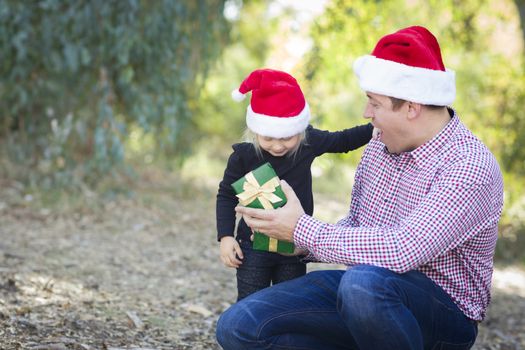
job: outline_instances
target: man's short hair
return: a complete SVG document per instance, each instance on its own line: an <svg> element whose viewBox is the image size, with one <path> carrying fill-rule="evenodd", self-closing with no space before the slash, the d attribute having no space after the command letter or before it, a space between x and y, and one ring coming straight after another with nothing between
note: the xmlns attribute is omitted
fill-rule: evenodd
<svg viewBox="0 0 525 350"><path fill-rule="evenodd" d="M408 101L401 99L400 99L393 97L389 97L391 101L392 105L392 109L395 111L399 110L404 103ZM445 106L427 105L423 105L426 107L432 110L435 110L443 108Z"/></svg>

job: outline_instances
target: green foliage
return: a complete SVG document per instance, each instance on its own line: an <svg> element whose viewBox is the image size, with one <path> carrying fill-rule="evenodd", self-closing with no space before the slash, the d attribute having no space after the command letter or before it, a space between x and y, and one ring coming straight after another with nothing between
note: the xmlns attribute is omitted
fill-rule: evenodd
<svg viewBox="0 0 525 350"><path fill-rule="evenodd" d="M223 50L221 60L212 68L202 91L193 122L196 128L197 133L204 136L199 144L201 151L208 153L212 161L218 157L217 151L221 150L221 166L226 157L231 151L230 145L241 141L246 125L245 119L246 113L247 99L241 103L233 101L230 94L232 90L238 88L240 84L252 70L263 67L270 51L270 41L277 33L278 18L270 18L267 14L267 3L263 1L236 1L240 16L231 23L231 44ZM203 154L197 154L197 158Z"/></svg>
<svg viewBox="0 0 525 350"><path fill-rule="evenodd" d="M370 52L379 37L385 34L389 29L398 27L400 19L405 18L406 11L412 11L403 1L361 1L335 0L330 2L324 13L316 22L310 32L314 43L312 49L305 59L302 70L307 82L304 86L311 107L315 112L317 126L325 129L336 130L366 123L362 116L365 101L364 94L358 86L352 70L352 62L356 57ZM360 158L362 150L343 155L325 156L331 158L336 158L356 165ZM317 163L326 170L330 168L322 166L322 160L318 160Z"/></svg>
<svg viewBox="0 0 525 350"><path fill-rule="evenodd" d="M2 169L31 183L45 185L77 185L84 182L93 183L102 175L112 174L124 161L124 146L130 127L139 127L144 133L155 135L156 152L168 154L189 152L192 142L192 125L191 121L200 89L211 65L219 55L228 38L229 26L223 15L224 0L177 1L167 0L150 1L130 0L108 1L101 0L83 1L38 0L32 1L3 0L0 4L0 132L0 147L18 168Z"/></svg>
<svg viewBox="0 0 525 350"><path fill-rule="evenodd" d="M525 224L524 209L521 203L524 195L523 180L525 173L525 122L522 111L525 101L525 65L522 33L514 29L514 37L502 39L504 35L508 35L504 28L514 28L508 23L519 23L514 3L510 0L496 3L484 0L413 1L409 2L400 0L375 1L336 0L330 3L325 13L317 22L312 30L314 46L304 64L304 74L309 80L309 96L316 96L314 109L321 112L322 124L330 127L340 125L342 118L361 115L365 99L353 75L351 64L356 57L371 52L379 37L398 29L412 25L424 25L435 33L441 45L446 66L456 71L457 95L454 105L462 120L496 155L505 174L506 206L502 222L506 224L513 220L516 227ZM520 213L510 217L509 212Z"/></svg>

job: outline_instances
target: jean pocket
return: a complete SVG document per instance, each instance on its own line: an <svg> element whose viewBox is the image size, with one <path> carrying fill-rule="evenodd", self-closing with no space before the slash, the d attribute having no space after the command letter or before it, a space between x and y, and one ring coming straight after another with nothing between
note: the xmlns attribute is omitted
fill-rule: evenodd
<svg viewBox="0 0 525 350"><path fill-rule="evenodd" d="M467 350L471 348L473 344L473 342L461 343L460 344L441 341L435 344L432 348L432 350Z"/></svg>
<svg viewBox="0 0 525 350"><path fill-rule="evenodd" d="M238 242L241 248L244 249L252 249L252 245L253 245L252 241L248 239L239 239Z"/></svg>

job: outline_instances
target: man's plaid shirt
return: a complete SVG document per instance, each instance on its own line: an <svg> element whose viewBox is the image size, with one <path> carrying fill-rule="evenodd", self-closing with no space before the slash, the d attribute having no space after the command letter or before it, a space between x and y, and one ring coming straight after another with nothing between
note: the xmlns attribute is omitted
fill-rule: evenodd
<svg viewBox="0 0 525 350"><path fill-rule="evenodd" d="M396 155L388 153L383 143L373 140L367 146L357 170L349 215L335 225L321 222L307 215L303 215L295 228L294 241L298 247L307 248L314 260L348 265L367 264L383 267L401 273L416 269L424 273L448 293L468 318L482 320L490 300L491 277L493 270L493 256L497 238L497 226L503 204L503 184L501 172L493 155L459 120L455 113L447 126L434 138L413 151Z"/></svg>

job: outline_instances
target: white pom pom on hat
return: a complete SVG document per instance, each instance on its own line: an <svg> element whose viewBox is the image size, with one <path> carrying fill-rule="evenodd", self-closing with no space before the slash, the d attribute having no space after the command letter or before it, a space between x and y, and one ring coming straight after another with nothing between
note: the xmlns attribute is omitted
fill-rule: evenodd
<svg viewBox="0 0 525 350"><path fill-rule="evenodd" d="M243 101L246 97L246 95L242 93L237 89L236 89L231 92L232 99L237 102L239 102Z"/></svg>

